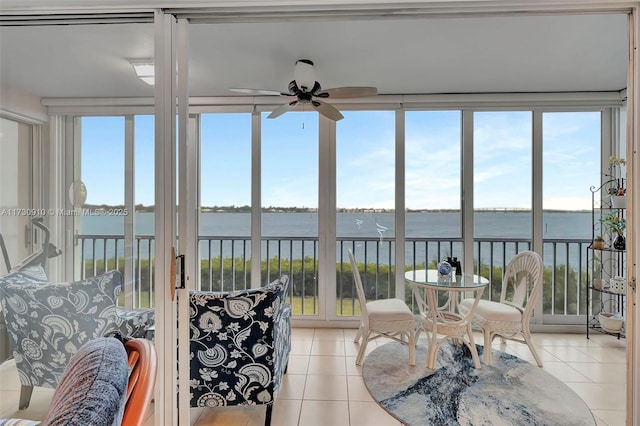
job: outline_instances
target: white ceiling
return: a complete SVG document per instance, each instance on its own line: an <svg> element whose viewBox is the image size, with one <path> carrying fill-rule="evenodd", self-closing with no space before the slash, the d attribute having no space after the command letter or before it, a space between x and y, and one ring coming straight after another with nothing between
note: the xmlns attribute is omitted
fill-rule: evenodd
<svg viewBox="0 0 640 426"><path fill-rule="evenodd" d="M306 58L314 61L318 80L324 88L359 85L376 86L382 94L479 93L598 91L614 91L626 88L628 47L627 16L623 14L586 14L582 15L531 15L488 17L440 18L359 21L190 24L190 93L194 96L239 96L228 90L234 86L286 91L296 59ZM75 97L147 97L153 95L153 88L137 79L126 58L152 57L154 48L154 25L149 24L121 24L0 27L0 81L2 85L44 98Z"/></svg>

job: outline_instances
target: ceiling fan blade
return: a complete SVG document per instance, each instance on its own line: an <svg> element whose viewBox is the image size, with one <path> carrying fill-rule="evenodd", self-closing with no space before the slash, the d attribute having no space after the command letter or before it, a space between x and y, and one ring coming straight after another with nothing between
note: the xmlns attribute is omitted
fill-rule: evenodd
<svg viewBox="0 0 640 426"><path fill-rule="evenodd" d="M276 118L291 110L292 109L297 105L298 101L296 100L291 102L284 104L277 108L268 115L267 118L270 119Z"/></svg>
<svg viewBox="0 0 640 426"><path fill-rule="evenodd" d="M242 88L231 88L230 91L232 91L246 94L259 95L277 95L290 96L290 94L277 91L269 90L258 89Z"/></svg>
<svg viewBox="0 0 640 426"><path fill-rule="evenodd" d="M312 100L311 104L319 113L332 120L338 121L344 118L344 117L336 108L332 106L327 103L317 100Z"/></svg>
<svg viewBox="0 0 640 426"><path fill-rule="evenodd" d="M339 87L337 88L332 88L324 90L316 95L319 97L326 98L338 99L349 98L363 97L376 96L378 93L377 88L373 87Z"/></svg>

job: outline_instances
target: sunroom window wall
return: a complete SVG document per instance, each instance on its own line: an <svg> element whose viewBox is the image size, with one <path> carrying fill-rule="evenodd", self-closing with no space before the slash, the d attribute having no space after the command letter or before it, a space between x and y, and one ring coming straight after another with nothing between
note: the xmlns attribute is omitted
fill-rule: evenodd
<svg viewBox="0 0 640 426"><path fill-rule="evenodd" d="M554 202L562 199L566 186L557 185L557 181L571 182L571 193L578 193L582 184L588 196L588 174L599 174L602 122L612 116L595 111L542 112L505 110L485 111L457 110L404 110L404 120L397 121L396 110L346 111L344 120L335 124L335 270L332 258L323 266L318 196L324 176L333 172L319 168L319 158L325 147L317 112L290 112L275 120L267 120L264 112L258 121L260 130L261 252L262 284L283 272L292 275L295 286L290 297L298 299L296 317L321 318L321 303L330 303L319 287L318 273L322 267L334 280L327 280L324 289L336 295L335 319L357 316L360 309L350 286L348 262L340 254L349 247L364 257L373 282L382 283L375 297L404 297L410 303L410 290L402 286L404 270L432 267L437 261L450 256L463 260L465 243L473 246L473 271L491 279L492 285L485 298L499 298L501 273L512 254L533 247L540 240L545 261L545 294L553 294L553 301L543 298L547 324L556 316L572 317L580 324L581 283L571 279L566 285L561 272L575 270L578 278L583 272L583 231L552 233L558 223L554 215L580 214L585 207L571 202L562 213ZM232 213L242 216L234 229L217 219L205 230L207 221L200 221L200 277L209 274L213 265L232 274L211 282L242 289L251 285L251 248L252 174L254 113L218 113L201 115L201 185L218 182L212 193L203 188L200 203L201 214L229 215L218 210L226 206L241 210ZM124 176L123 182L136 182L136 238L145 233L143 217L148 209L143 182L149 181L142 162L151 156L152 117L151 116L93 117L87 123L100 119L124 122L126 117L134 117L136 146L135 179ZM465 171L464 114L472 114L473 190L465 191ZM464 234L464 193L473 193L473 235ZM400 213L395 209L395 186L400 174L404 183L404 210ZM396 271L396 239L403 236L405 267ZM540 165L534 159L534 134L543 134L544 149ZM396 143L404 143L404 169L397 169ZM534 205L536 185L543 191L544 202ZM120 169L125 175L123 159L111 162L111 171ZM122 204L129 189L123 189L118 200L95 203ZM544 184L533 179L536 170L544 170ZM396 230L397 214L404 214L404 227ZM152 288L143 297L153 302ZM153 245L152 229L145 237ZM543 114L539 125L532 117ZM368 203L361 200L365 195L374 200ZM81 170L91 165L84 159ZM369 230L363 234L354 234L355 230ZM83 137L92 134L83 128ZM150 304L137 300L134 305ZM235 240L226 248L226 240ZM535 227L537 213L541 219Z"/></svg>

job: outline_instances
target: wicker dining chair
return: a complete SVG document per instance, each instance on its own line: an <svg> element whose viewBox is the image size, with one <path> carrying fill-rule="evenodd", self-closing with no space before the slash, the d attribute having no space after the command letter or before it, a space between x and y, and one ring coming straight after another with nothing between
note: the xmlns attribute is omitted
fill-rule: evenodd
<svg viewBox="0 0 640 426"><path fill-rule="evenodd" d="M473 328L482 330L484 337L484 354L483 358L486 365L491 365L491 347L493 339L497 336L501 337L503 341L507 339L526 344L529 348L538 366L542 367L542 362L532 342L529 323L537 299L542 289L543 275L543 261L540 255L532 251L524 251L517 254L506 266L502 281L500 302L485 300L480 300L476 308L472 322ZM475 300L469 298L463 300L458 307L462 313L469 309Z"/></svg>
<svg viewBox="0 0 640 426"><path fill-rule="evenodd" d="M415 365L415 321L413 313L403 300L395 298L383 299L367 302L362 282L352 250L348 250L362 315L360 326L354 340L361 343L356 359L356 364L361 366L368 342L379 337L387 337L405 344L409 345L409 365Z"/></svg>

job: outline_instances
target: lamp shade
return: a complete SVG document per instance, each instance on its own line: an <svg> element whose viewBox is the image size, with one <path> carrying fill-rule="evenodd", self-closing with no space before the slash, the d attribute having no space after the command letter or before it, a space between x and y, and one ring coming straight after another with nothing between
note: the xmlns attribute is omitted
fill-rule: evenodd
<svg viewBox="0 0 640 426"><path fill-rule="evenodd" d="M315 72L313 66L313 62L309 60L305 59L301 59L296 62L294 73L294 78L299 89L305 92L309 92L313 89L315 82Z"/></svg>

